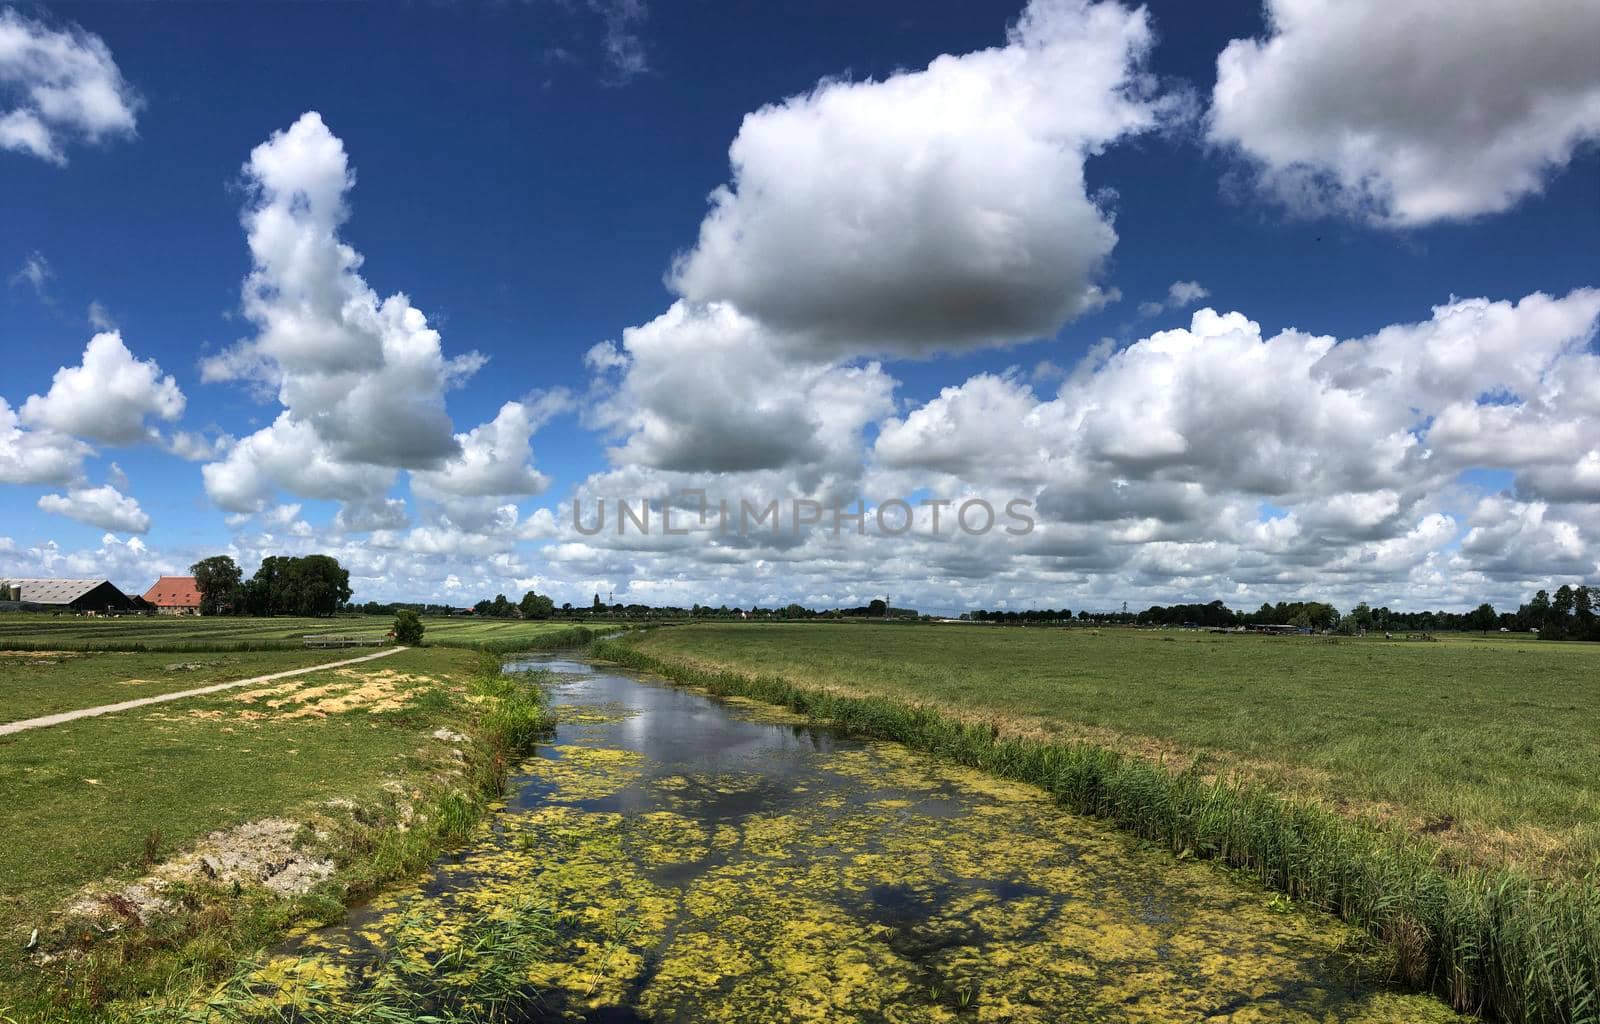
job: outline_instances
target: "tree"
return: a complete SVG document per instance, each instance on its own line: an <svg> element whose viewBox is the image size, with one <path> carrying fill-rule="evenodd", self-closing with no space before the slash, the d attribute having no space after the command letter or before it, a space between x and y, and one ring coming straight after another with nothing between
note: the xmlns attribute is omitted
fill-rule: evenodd
<svg viewBox="0 0 1600 1024"><path fill-rule="evenodd" d="M256 573L242 588L242 603L248 614L265 616L280 615L323 616L335 614L350 598L349 573L333 557L319 554L301 557L271 556L264 558Z"/></svg>
<svg viewBox="0 0 1600 1024"><path fill-rule="evenodd" d="M1555 592L1541 630L1541 639L1562 640L1571 637L1572 618L1576 603L1576 595L1572 587L1564 585Z"/></svg>
<svg viewBox="0 0 1600 1024"><path fill-rule="evenodd" d="M208 557L190 566L190 572L195 578L197 588L201 593L200 615L232 615L243 613L242 571L230 556L223 555Z"/></svg>
<svg viewBox="0 0 1600 1024"><path fill-rule="evenodd" d="M418 613L411 609L403 608L397 611L393 628L395 638L397 643L409 646L415 646L421 644L424 636L424 625Z"/></svg>
<svg viewBox="0 0 1600 1024"><path fill-rule="evenodd" d="M552 598L529 591L524 595L519 604L523 619L550 619L554 612L554 604Z"/></svg>
<svg viewBox="0 0 1600 1024"><path fill-rule="evenodd" d="M1485 602L1472 612L1468 618L1471 625L1486 634L1489 630L1495 626L1497 619L1497 613L1491 604Z"/></svg>
<svg viewBox="0 0 1600 1024"><path fill-rule="evenodd" d="M1576 638L1584 640L1600 640L1600 627L1597 627L1597 621L1592 594L1588 586L1579 586L1575 592L1574 599L1574 634Z"/></svg>

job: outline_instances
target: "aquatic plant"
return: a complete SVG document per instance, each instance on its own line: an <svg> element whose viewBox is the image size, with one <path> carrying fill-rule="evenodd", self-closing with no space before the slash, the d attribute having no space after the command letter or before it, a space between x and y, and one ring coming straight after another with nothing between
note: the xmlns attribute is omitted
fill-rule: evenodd
<svg viewBox="0 0 1600 1024"><path fill-rule="evenodd" d="M1296 901L1336 915L1368 931L1386 948L1397 980L1441 996L1457 1009L1521 1024L1592 1024L1600 1019L1600 890L1592 884L1540 882L1514 871L1447 866L1426 840L1342 818L1316 805L1289 801L1251 784L1205 778L1197 769L1183 772L1086 743L1057 743L1005 738L996 726L961 722L933 710L879 697L848 696L795 686L780 677L757 677L663 661L624 643L601 640L591 650L598 657L724 696L753 697L864 736L892 740L1002 777L1038 784L1073 812L1095 816L1186 856L1210 858L1249 872Z"/></svg>

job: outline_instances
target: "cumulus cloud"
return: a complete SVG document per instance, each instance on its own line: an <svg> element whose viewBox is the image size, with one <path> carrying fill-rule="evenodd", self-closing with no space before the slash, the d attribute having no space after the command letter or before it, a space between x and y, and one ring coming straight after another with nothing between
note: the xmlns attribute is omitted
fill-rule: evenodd
<svg viewBox="0 0 1600 1024"><path fill-rule="evenodd" d="M394 531L403 529L409 525L410 520L404 499L381 498L364 501L344 503L334 517L334 525L337 530L348 533L367 532L378 530Z"/></svg>
<svg viewBox="0 0 1600 1024"><path fill-rule="evenodd" d="M89 446L73 438L51 431L30 431L21 427L18 417L4 398L0 398L0 483L66 485L80 480L83 475L83 460L93 453Z"/></svg>
<svg viewBox="0 0 1600 1024"><path fill-rule="evenodd" d="M1547 176L1565 166L1579 146L1600 136L1600 63L1593 54L1600 31L1600 7L1586 0L1465 0L1449 4L1406 0L1267 0L1268 37L1232 40L1219 56L1209 124L1211 141L1236 148L1259 167L1261 187L1297 212L1345 211L1386 226L1405 227L1499 212L1541 189Z"/></svg>
<svg viewBox="0 0 1600 1024"><path fill-rule="evenodd" d="M257 512L269 506L279 488L307 498L347 501L371 500L390 490L399 474L393 468L343 461L307 422L295 421L286 411L270 426L238 441L223 460L202 466L202 475L206 491L220 508L233 512Z"/></svg>
<svg viewBox="0 0 1600 1024"><path fill-rule="evenodd" d="M866 424L890 411L894 382L874 363L861 368L789 360L764 325L725 302L701 306L680 301L652 322L624 331L621 348L601 348L590 353L589 365L620 377L590 414L596 425L623 436L623 443L610 451L613 463L682 472L723 473L778 469L808 477L814 487L820 474L854 470L859 465L860 435Z"/></svg>
<svg viewBox="0 0 1600 1024"><path fill-rule="evenodd" d="M1210 296L1209 290L1196 281L1178 281L1170 284L1166 297L1160 301L1148 301L1140 304L1138 311L1142 317L1154 317L1166 311L1187 308Z"/></svg>
<svg viewBox="0 0 1600 1024"><path fill-rule="evenodd" d="M45 512L62 516L104 529L122 533L143 534L149 530L150 518L141 508L136 499L122 494L114 485L108 484L99 487L71 489L66 495L48 494L38 500L38 507Z"/></svg>
<svg viewBox="0 0 1600 1024"><path fill-rule="evenodd" d="M53 27L7 7L0 10L0 150L25 153L58 165L67 163L67 145L80 141L94 143L110 138L132 136L140 101L120 73L104 40L75 26Z"/></svg>
<svg viewBox="0 0 1600 1024"><path fill-rule="evenodd" d="M748 114L729 151L734 180L714 193L696 245L675 262L669 283L692 302L727 302L772 328L777 339L823 357L891 353L915 356L1052 335L1063 322L1106 301L1095 277L1117 239L1108 214L1085 190L1084 160L1118 139L1153 129L1174 106L1156 96L1142 65L1153 42L1146 11L1081 0L1034 0L1008 32L1005 46L936 59L926 68L875 81L824 80L812 91Z"/></svg>
<svg viewBox="0 0 1600 1024"><path fill-rule="evenodd" d="M1600 291L1582 288L1560 298L1535 293L1516 302L1465 299L1438 306L1430 318L1343 341L1289 329L1268 338L1243 314L1199 310L1188 328L1156 332L1118 352L1094 354L1066 378L1054 396L1039 396L1018 374L980 374L881 426L874 447L875 463L903 488L1006 487L1036 496L1046 527L1029 542L1038 558L1116 578L1125 575L1216 592L1237 584L1357 594L1416 578L1421 593L1456 572L1504 582L1588 571L1582 568L1600 461L1600 407L1590 383ZM1512 471L1519 496L1491 499L1474 513L1458 554L1449 551L1461 534L1457 479L1473 467Z"/></svg>
<svg viewBox="0 0 1600 1024"><path fill-rule="evenodd" d="M147 416L171 422L181 417L186 401L173 376L164 376L155 360L139 361L129 351L117 331L96 334L85 348L80 365L58 369L48 394L30 396L19 410L23 423L114 445L125 445L152 438L155 430L146 423Z"/></svg>
<svg viewBox="0 0 1600 1024"><path fill-rule="evenodd" d="M401 468L450 475L464 455L445 406L445 393L481 368L485 360L477 352L446 358L439 334L403 293L380 298L359 273L362 259L338 234L349 214L347 196L355 180L342 143L313 111L253 150L243 172L253 195L243 218L254 265L243 288L243 310L258 334L201 364L205 380L245 380L274 387L283 410L272 425L234 444L224 460L204 467L207 490L220 506L234 512L255 511L279 488L299 496L365 503L386 492Z"/></svg>
<svg viewBox="0 0 1600 1024"><path fill-rule="evenodd" d="M235 442L234 438L229 435L220 433L210 437L202 433L175 430L167 440L167 450L172 454L187 461L207 461L224 457Z"/></svg>
<svg viewBox="0 0 1600 1024"><path fill-rule="evenodd" d="M542 493L550 479L534 467L531 435L551 416L571 407L571 398L564 392L554 392L531 401L505 403L494 419L455 437L460 453L437 471L419 471L412 474L412 489L422 497L442 497L529 496Z"/></svg>

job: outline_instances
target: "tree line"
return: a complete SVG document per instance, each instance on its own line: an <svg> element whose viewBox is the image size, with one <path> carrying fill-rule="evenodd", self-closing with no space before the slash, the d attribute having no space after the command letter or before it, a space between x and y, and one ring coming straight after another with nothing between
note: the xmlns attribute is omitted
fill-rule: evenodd
<svg viewBox="0 0 1600 1024"><path fill-rule="evenodd" d="M203 559L189 567L201 596L201 615L267 615L328 616L340 611L352 596L348 573L333 556L316 554L303 556L267 556L251 579L245 580L241 570L231 557L223 555Z"/></svg>
<svg viewBox="0 0 1600 1024"><path fill-rule="evenodd" d="M1100 612L1078 611L1075 621L1129 625L1228 628L1273 625L1290 625L1305 629L1351 633L1374 631L1489 631L1536 632L1542 640L1600 640L1600 615L1596 608L1596 593L1586 586L1562 585L1552 593L1542 589L1514 612L1498 612L1488 601L1469 611L1397 611L1384 607L1372 608L1364 601L1345 613L1325 601L1264 603L1254 612L1233 611L1221 599L1202 604L1153 605L1142 611ZM1065 623L1075 620L1071 610L972 611L961 616L972 621L1007 623Z"/></svg>

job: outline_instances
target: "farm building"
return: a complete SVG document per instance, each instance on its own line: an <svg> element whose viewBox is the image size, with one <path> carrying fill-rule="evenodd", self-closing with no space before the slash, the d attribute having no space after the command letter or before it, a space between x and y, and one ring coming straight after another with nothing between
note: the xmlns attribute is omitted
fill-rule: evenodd
<svg viewBox="0 0 1600 1024"><path fill-rule="evenodd" d="M16 600L25 605L36 605L52 610L69 610L82 613L124 612L137 609L136 599L130 598L105 579L0 579L0 585L16 593Z"/></svg>
<svg viewBox="0 0 1600 1024"><path fill-rule="evenodd" d="M161 615L196 615L200 614L201 596L194 576L162 576L143 596L144 600L153 606Z"/></svg>

